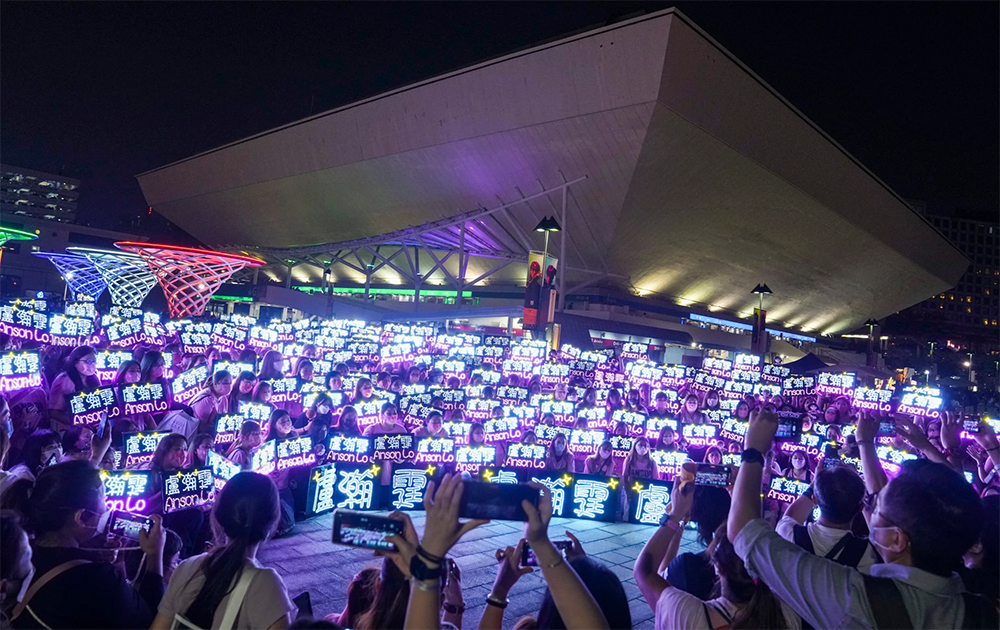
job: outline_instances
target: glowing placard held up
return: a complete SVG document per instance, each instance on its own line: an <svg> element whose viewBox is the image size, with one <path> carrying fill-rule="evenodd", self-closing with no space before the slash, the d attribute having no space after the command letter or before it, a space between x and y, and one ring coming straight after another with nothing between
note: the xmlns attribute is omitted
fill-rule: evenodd
<svg viewBox="0 0 1000 630"><path fill-rule="evenodd" d="M456 445L455 440L451 438L427 437L416 438L417 442L416 455L414 461L417 464L449 464L455 461L455 457L454 453Z"/></svg>
<svg viewBox="0 0 1000 630"><path fill-rule="evenodd" d="M369 464L372 460L372 438L356 436L348 436L334 432L329 435L326 447L326 459L327 463Z"/></svg>
<svg viewBox="0 0 1000 630"><path fill-rule="evenodd" d="M109 511L121 511L148 514L151 508L149 498L157 492L152 486L152 475L151 471L109 470L103 470L99 472L105 489L105 502Z"/></svg>
<svg viewBox="0 0 1000 630"><path fill-rule="evenodd" d="M276 467L278 471L301 466L314 466L317 462L317 456L312 449L312 437L302 436L293 438L279 439L275 440L276 444Z"/></svg>
<svg viewBox="0 0 1000 630"><path fill-rule="evenodd" d="M212 468L207 468L184 470L165 475L163 481L163 506L164 514L170 513L184 509L200 507L214 502L216 489Z"/></svg>
<svg viewBox="0 0 1000 630"><path fill-rule="evenodd" d="M156 449L162 439L169 435L170 431L152 431L148 432L123 433L123 452L124 457L124 469L135 469L143 466L151 462Z"/></svg>
<svg viewBox="0 0 1000 630"><path fill-rule="evenodd" d="M24 351L20 352L11 352L0 354L0 392L7 392L38 387L42 386L40 359L39 353L35 351Z"/></svg>
<svg viewBox="0 0 1000 630"><path fill-rule="evenodd" d="M114 389L110 387L99 388L74 394L66 395L67 407L73 425L82 425L96 429L111 413L117 406L117 400Z"/></svg>
<svg viewBox="0 0 1000 630"><path fill-rule="evenodd" d="M667 511L671 497L673 482L664 482L645 480L638 480L628 489L629 497L629 510L628 519L630 523L649 525L659 525L660 521Z"/></svg>

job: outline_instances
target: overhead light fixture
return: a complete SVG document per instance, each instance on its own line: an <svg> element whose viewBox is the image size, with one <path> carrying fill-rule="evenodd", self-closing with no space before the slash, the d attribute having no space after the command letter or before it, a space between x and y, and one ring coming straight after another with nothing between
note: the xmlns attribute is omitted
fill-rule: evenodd
<svg viewBox="0 0 1000 630"><path fill-rule="evenodd" d="M544 217L535 227L534 231L539 232L557 232L561 230L561 227L554 217Z"/></svg>
<svg viewBox="0 0 1000 630"><path fill-rule="evenodd" d="M768 294L772 294L772 292L766 284L757 284L751 292L753 294L761 294L759 295Z"/></svg>

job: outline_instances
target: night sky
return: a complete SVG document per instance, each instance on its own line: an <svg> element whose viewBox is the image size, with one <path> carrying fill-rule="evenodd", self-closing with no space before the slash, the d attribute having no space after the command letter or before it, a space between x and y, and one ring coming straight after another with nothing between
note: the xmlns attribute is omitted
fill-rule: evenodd
<svg viewBox="0 0 1000 630"><path fill-rule="evenodd" d="M665 3L612 2L572 3L211 3L52 3L7 1L0 5L0 156L3 162L83 179L78 220L95 226L116 227L147 211L135 174L307 116L645 9L678 7L905 198L926 200L933 211L997 220L1000 161L1000 56L998 3L695 2Z"/></svg>

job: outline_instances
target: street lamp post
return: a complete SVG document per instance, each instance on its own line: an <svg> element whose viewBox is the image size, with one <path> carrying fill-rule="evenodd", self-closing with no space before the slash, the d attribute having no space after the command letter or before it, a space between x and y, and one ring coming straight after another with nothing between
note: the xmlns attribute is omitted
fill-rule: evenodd
<svg viewBox="0 0 1000 630"><path fill-rule="evenodd" d="M548 275L547 254L550 236L550 232L559 232L562 228L554 217L544 217L536 226L534 231L544 233L543 255L541 265L541 276L538 281L540 289L536 330L545 330L549 322L549 314L554 303L553 289L551 284L545 285Z"/></svg>
<svg viewBox="0 0 1000 630"><path fill-rule="evenodd" d="M768 346L768 338L766 328L766 316L763 307L763 294L772 294L772 292L766 284L757 284L751 292L753 294L757 294L759 298L759 305L755 312L755 323L752 336L751 345L751 352L759 355L763 355L767 352Z"/></svg>
<svg viewBox="0 0 1000 630"><path fill-rule="evenodd" d="M877 369L877 361L875 357L873 347L874 329L879 323L871 317L863 324L868 327L868 340L866 356L868 366Z"/></svg>

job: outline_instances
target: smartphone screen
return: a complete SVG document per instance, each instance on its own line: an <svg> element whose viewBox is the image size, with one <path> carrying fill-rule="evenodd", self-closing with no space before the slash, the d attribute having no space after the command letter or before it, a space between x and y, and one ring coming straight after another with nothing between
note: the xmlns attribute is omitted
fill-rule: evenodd
<svg viewBox="0 0 1000 630"><path fill-rule="evenodd" d="M732 468L728 466L699 463L695 476L695 485L699 485L715 487L727 487L729 482Z"/></svg>
<svg viewBox="0 0 1000 630"><path fill-rule="evenodd" d="M396 550L395 545L386 541L385 536L393 534L402 534L404 527L404 523L387 517L361 512L337 509L334 513L332 543L372 549Z"/></svg>
<svg viewBox="0 0 1000 630"><path fill-rule="evenodd" d="M109 518L107 531L109 533L121 536L134 540L139 540L139 531L144 531L149 532L152 525L152 520L147 516L120 511L114 511Z"/></svg>
<svg viewBox="0 0 1000 630"><path fill-rule="evenodd" d="M540 492L525 484L502 484L486 483L475 481L463 481L464 488L461 500L459 515L464 518L527 521L527 516L522 506L522 501L527 500L533 505L537 507L540 499Z"/></svg>
<svg viewBox="0 0 1000 630"><path fill-rule="evenodd" d="M526 541L522 549L521 563L521 567L534 566L538 566L538 562L534 552L529 545ZM556 540L551 541L553 545L558 551L563 552L572 546L572 541L568 540Z"/></svg>
<svg viewBox="0 0 1000 630"><path fill-rule="evenodd" d="M979 433L980 419L978 416L968 415L964 415L963 418L963 430L969 433Z"/></svg>
<svg viewBox="0 0 1000 630"><path fill-rule="evenodd" d="M785 412L779 412L778 417L778 427L775 436L775 440L786 441L798 441L800 437L802 426L801 416L797 414L785 414Z"/></svg>
<svg viewBox="0 0 1000 630"><path fill-rule="evenodd" d="M896 437L896 429L895 420L891 418L880 420L879 428L877 433L877 437Z"/></svg>

